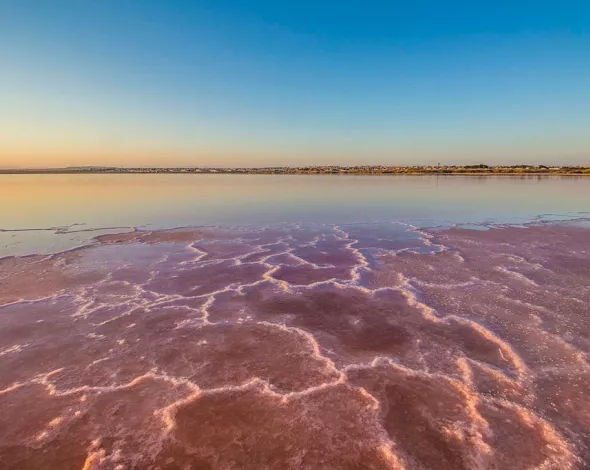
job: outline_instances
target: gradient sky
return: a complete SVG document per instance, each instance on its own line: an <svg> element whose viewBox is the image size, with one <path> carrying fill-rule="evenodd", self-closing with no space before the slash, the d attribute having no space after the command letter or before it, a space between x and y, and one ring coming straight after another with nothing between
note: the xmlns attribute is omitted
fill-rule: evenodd
<svg viewBox="0 0 590 470"><path fill-rule="evenodd" d="M590 164L590 1L489 1L415 0L411 1L255 0L0 0L0 167L33 167L95 165L144 166L359 164L510 163Z"/></svg>

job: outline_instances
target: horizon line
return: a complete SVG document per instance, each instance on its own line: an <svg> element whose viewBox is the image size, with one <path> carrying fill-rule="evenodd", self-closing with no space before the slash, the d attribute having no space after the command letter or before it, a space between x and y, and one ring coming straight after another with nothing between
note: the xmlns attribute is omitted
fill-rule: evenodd
<svg viewBox="0 0 590 470"><path fill-rule="evenodd" d="M164 170L179 169L247 169L256 170L286 168L292 169L315 168L404 168L493 168L525 168L529 167L538 168L585 168L590 167L590 162L587 164L531 164L527 163L507 164L490 164L482 163L456 164L445 164L440 162L436 164L321 164L299 165L281 165L249 166L245 165L233 166L189 165L181 165L163 166L155 165L123 166L101 165L87 165L32 167L0 166L0 171L14 170L15 171L56 170L131 170L135 169L148 170L153 170L160 169Z"/></svg>

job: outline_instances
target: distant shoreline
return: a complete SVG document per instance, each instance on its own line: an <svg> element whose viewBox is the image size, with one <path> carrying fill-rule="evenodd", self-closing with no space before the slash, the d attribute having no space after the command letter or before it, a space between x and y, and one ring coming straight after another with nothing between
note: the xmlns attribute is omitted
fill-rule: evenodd
<svg viewBox="0 0 590 470"><path fill-rule="evenodd" d="M286 167L236 168L205 168L185 167L163 168L165 167L139 168L87 167L35 169L0 169L0 175L7 175L76 174L233 174L268 175L316 175L321 174L354 175L422 175L457 176L585 176L590 176L590 167L582 166L549 167L543 166L499 166L472 165L468 166L414 166L410 167L390 166L352 166L348 167L332 166Z"/></svg>

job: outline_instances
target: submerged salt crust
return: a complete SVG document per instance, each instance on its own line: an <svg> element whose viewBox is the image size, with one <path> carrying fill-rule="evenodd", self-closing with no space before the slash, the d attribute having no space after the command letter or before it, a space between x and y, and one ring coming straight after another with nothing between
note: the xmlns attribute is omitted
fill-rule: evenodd
<svg viewBox="0 0 590 470"><path fill-rule="evenodd" d="M590 460L590 370L588 360L590 345L590 229L571 224L543 224L475 230L459 227L429 230L396 223L347 225L279 224L264 227L198 228L102 235L90 246L56 254L1 258L0 262L0 468L121 469L141 468L246 469L278 468L455 469L525 468L562 469L584 468Z"/></svg>

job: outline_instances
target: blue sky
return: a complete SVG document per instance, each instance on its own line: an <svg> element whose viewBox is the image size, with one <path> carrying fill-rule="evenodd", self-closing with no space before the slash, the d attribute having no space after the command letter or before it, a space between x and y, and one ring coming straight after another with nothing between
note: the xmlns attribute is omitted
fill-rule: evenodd
<svg viewBox="0 0 590 470"><path fill-rule="evenodd" d="M53 0L0 0L0 166L123 165L267 165L328 164L529 163L590 164L590 1L485 2L467 1L303 1Z"/></svg>

